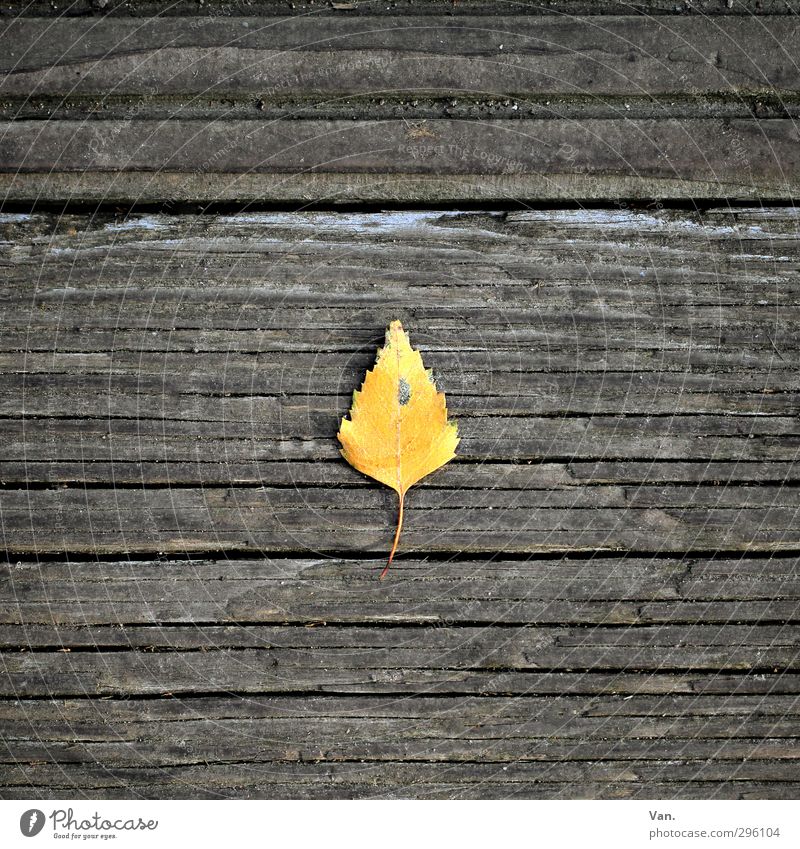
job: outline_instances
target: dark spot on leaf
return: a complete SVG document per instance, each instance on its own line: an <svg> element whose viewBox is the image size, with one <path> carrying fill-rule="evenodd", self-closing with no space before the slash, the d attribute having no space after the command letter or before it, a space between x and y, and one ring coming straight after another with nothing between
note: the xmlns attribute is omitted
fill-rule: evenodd
<svg viewBox="0 0 800 849"><path fill-rule="evenodd" d="M398 393L398 400L400 405L407 405L411 397L411 388L409 384L402 376L399 380Z"/></svg>

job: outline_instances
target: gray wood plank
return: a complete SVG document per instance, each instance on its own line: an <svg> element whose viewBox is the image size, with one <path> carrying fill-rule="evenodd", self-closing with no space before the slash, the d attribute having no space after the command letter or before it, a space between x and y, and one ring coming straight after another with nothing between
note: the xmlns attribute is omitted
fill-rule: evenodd
<svg viewBox="0 0 800 849"><path fill-rule="evenodd" d="M94 767L62 765L55 769L37 765L13 768L17 783L0 789L0 798L19 799L22 787L26 798L57 799L70 798L77 794L86 799L146 798L165 799L242 799L409 799L653 799L795 799L800 783L788 781L702 781L657 781L658 770L605 767L607 762L589 761L585 765L586 780L559 781L558 773L552 773L549 781L535 765L525 772L531 779L505 780L505 766L496 766L489 774L482 774L471 764L480 780L468 781L451 765L445 767L440 781L436 770L429 767L410 775L390 764L356 767L320 765L315 772L313 766L305 765L308 781L278 780L284 773L272 764L261 768L250 765L204 765L167 769L105 769ZM614 776L642 775L642 782L617 780ZM343 769L357 773L348 780L335 778Z"/></svg>
<svg viewBox="0 0 800 849"><path fill-rule="evenodd" d="M194 797L419 796L560 796L629 797L658 786L665 795L702 795L779 797L793 791L797 750L790 731L798 710L797 696L777 694L788 678L771 678L772 695L656 694L603 694L601 676L589 675L601 688L597 694L584 686L572 695L509 697L326 697L314 696L180 697L152 700L87 699L0 701L0 719L19 756L0 756L0 794L55 792L65 786L84 795L113 795L127 788L155 798ZM668 677L662 673L643 680L645 688Z"/></svg>
<svg viewBox="0 0 800 849"><path fill-rule="evenodd" d="M0 170L6 174L0 188L9 200L53 193L59 173L76 174L69 182L75 200L88 198L102 186L104 199L114 200L114 180L103 173L136 174L142 193L131 196L132 182L121 191L136 200L223 199L233 190L239 198L332 198L344 191L350 199L411 198L423 201L478 197L487 192L497 198L606 197L795 197L798 187L797 126L790 120L703 120L593 119L580 122L526 120L479 122L440 120L419 128L403 120L258 122L240 121L106 121L0 122L3 150ZM49 174L48 182L24 181L18 174ZM486 177L492 181L477 189L468 187Z"/></svg>
<svg viewBox="0 0 800 849"><path fill-rule="evenodd" d="M8 440L2 479L159 485L236 482L267 485L258 491L144 490L59 491L8 489L0 499L12 551L89 551L95 543L107 552L250 549L382 551L395 516L392 498L337 461L335 428L373 355L384 322L401 311L445 389L464 436L459 460L413 496L416 509L407 532L408 549L539 552L592 548L679 552L690 548L777 551L796 547L796 497L785 484L793 480L797 448L795 350L789 308L796 302L797 218L792 210L719 210L700 215L627 211L441 215L436 213L205 216L201 219L139 216L120 222L46 216L6 216L4 257L12 282L3 294L6 351L0 357L0 400ZM268 322L250 307L281 298L280 327L259 329ZM447 291L460 293L459 317L453 320ZM498 312L486 308L487 294L497 297ZM310 504L316 512L311 527L304 517ZM529 307L532 280L536 282L535 309ZM301 487L301 496L274 487ZM364 309L344 307L356 297Z"/></svg>
<svg viewBox="0 0 800 849"><path fill-rule="evenodd" d="M217 368L206 369L202 357L184 359L185 363L160 361L160 371L149 371L144 356L141 373L135 370L137 355L120 355L106 373L94 374L83 368L72 374L1 375L0 380L0 416L57 416L158 419L257 424L269 429L294 427L302 403L309 396L308 417L321 420L335 411L345 413L351 401L351 392L320 399L332 389L360 386L368 366L318 367L315 361L306 371L298 357L298 372L306 378L296 388L284 363L272 373L250 361L237 374L236 363L222 357ZM800 381L795 372L767 372L750 375L711 375L661 374L645 383L641 374L607 372L559 379L550 374L512 373L437 369L437 385L445 392L454 415L470 417L488 416L663 415L667 414L740 415L793 415L800 406ZM492 391L482 396L476 392L490 381ZM437 358L431 357L425 364L435 369ZM124 359L132 363L125 373Z"/></svg>
<svg viewBox="0 0 800 849"><path fill-rule="evenodd" d="M3 769L5 794L30 780L57 787L74 785L74 789L112 790L116 787L132 786L139 790L150 779L157 792L171 797L180 791L180 784L186 781L185 793L205 787L219 793L242 791L278 794L281 783L299 792L330 783L344 795L353 787L378 795L408 792L426 793L431 785L446 782L466 793L485 783L501 795L517 784L520 791L532 792L536 783L568 785L575 782L593 783L607 793L633 791L654 782L673 785L674 794L694 785L697 793L703 786L713 794L715 784L734 783L730 790L746 791L748 782L764 780L787 785L786 790L796 788L792 773L797 767L790 759L772 761L745 759L734 768L727 762L718 763L691 759L684 751L684 757L676 757L662 763L645 760L617 759L570 761L537 761L476 764L385 761L355 765L345 763L305 761L299 763L281 762L260 763L255 760L236 766L209 762L206 768L190 765L124 767L107 765L104 775L102 767L64 761L52 768L37 762Z"/></svg>
<svg viewBox="0 0 800 849"><path fill-rule="evenodd" d="M313 762L361 761L362 766L384 762L396 771L393 779L441 775L443 762L454 768L450 780L467 782L489 774L489 764L511 765L508 781L549 774L549 781L567 781L580 775L593 757L607 762L596 779L644 781L660 772L660 780L790 780L797 751L791 739L790 725L798 717L795 697L775 697L768 707L758 697L640 698L625 700L606 697L446 698L274 698L158 700L117 711L118 702L68 700L59 704L55 717L44 702L28 701L5 721L25 763L40 761L68 765L105 763L114 769L159 766L168 770L206 760L209 765L230 762L263 766L274 763L279 776L299 784L310 780L315 773L303 776L302 765ZM699 763L701 752L716 744L719 748L706 764ZM341 765L333 780L358 780ZM749 749L749 755L738 770L730 762ZM9 774L13 759L2 755L2 774ZM569 759L557 766L558 754L573 745ZM666 753L686 763L657 763ZM465 761L483 765L470 778ZM181 745L174 745L176 725L180 727ZM690 752L691 740L700 751Z"/></svg>
<svg viewBox="0 0 800 849"><path fill-rule="evenodd" d="M789 170L776 179L756 182L746 177L740 169L729 183L715 179L690 179L684 176L658 176L569 172L448 175L391 172L378 174L312 172L300 173L225 173L211 170L183 173L167 170L155 172L113 171L60 171L51 167L45 172L0 172L0 194L8 202L28 204L43 202L116 205L155 204L169 209L185 203L268 203L344 205L355 203L427 203L431 204L557 202L579 203L649 201L654 198L683 200L691 203L697 198L761 201L788 201L797 196L796 177ZM775 162L773 177L781 166ZM761 161L769 168L771 161Z"/></svg>
<svg viewBox="0 0 800 849"><path fill-rule="evenodd" d="M489 464L461 462L452 464L416 485L420 489L470 489L553 490L571 487L605 485L634 485L668 483L699 486L732 486L746 484L795 486L798 482L798 463L791 461L643 461L611 460L588 462L574 461L559 463L552 462L518 463L496 461ZM117 487L131 486L260 486L322 486L346 489L363 486L364 481L339 461L239 461L228 459L225 463L207 462L200 456L191 462L169 462L133 460L0 460L0 486L15 488L40 484L86 485L105 484L112 480Z"/></svg>
<svg viewBox="0 0 800 849"><path fill-rule="evenodd" d="M0 572L0 659L5 673L0 710L9 752L0 757L0 795L181 798L386 797L792 798L796 792L798 653L795 328L797 218L791 210L717 210L700 216L671 212L356 215L139 217L123 221L19 215L2 218L4 278L0 389L6 447L0 468L0 510L11 561ZM427 362L441 374L465 434L464 456L413 492L404 552L387 583L374 578L394 520L392 494L371 486L337 458L333 435L353 384L370 362L387 316L397 311L418 334ZM524 559L525 551L551 551L553 542L574 555L579 546L651 550L656 557ZM224 557L254 544L304 552L290 559ZM221 558L190 561L154 555L200 543ZM308 557L308 548L358 551L363 545L375 558ZM282 324L256 313L274 297L283 299ZM459 557L484 536L487 556ZM450 313L441 274L462 308ZM408 558L414 544L442 556ZM282 380L286 372L304 374L300 389ZM696 552L740 548L742 557ZM787 547L792 556L753 557ZM129 560L137 545L153 556ZM107 544L117 559L98 560ZM158 303L172 312L147 316Z"/></svg>
<svg viewBox="0 0 800 849"><path fill-rule="evenodd" d="M98 697L104 695L231 692L242 693L416 693L536 693L540 676L544 687L555 685L554 670L582 670L577 674L602 673L636 680L655 672L736 673L740 674L797 672L797 626L697 626L688 629L682 626L565 629L540 627L503 629L436 627L431 628L249 627L161 627L150 633L151 647L132 652L129 642L116 651L107 649L4 653L2 692L4 697ZM166 650L157 651L159 640Z"/></svg>
<svg viewBox="0 0 800 849"><path fill-rule="evenodd" d="M321 354L320 341L327 345L316 367L324 367L338 350L366 358L380 340L374 314L381 305L410 319L424 315L426 323L414 335L422 350L502 358L509 367L519 370L597 370L630 369L632 358L648 359L671 371L714 367L785 369L790 366L761 334L767 327L739 328L746 318L770 327L775 345L793 337L791 324L779 309L797 303L798 219L794 210L713 210L702 215L674 211L638 212L619 210L526 213L246 214L230 216L132 216L122 222L75 217L5 215L0 220L8 244L0 248L10 286L4 290L5 348L64 351L175 350L266 353L281 350ZM470 323L457 322L446 298L455 287ZM42 348L51 334L58 319L58 345ZM80 312L80 334L75 335L69 313ZM526 345L524 362L519 347L528 341L547 345L543 350ZM87 314L87 300L108 306ZM169 328L169 342L150 331ZM346 329L330 320L346 314ZM273 302L281 303L279 325Z"/></svg>
<svg viewBox="0 0 800 849"><path fill-rule="evenodd" d="M303 17L208 17L140 19L111 18L12 19L0 34L0 96L145 95L145 103L128 105L132 119L146 116L154 99L166 96L256 96L262 103L276 97L318 96L392 98L419 95L474 98L501 97L618 95L623 97L668 94L795 92L798 88L796 21L790 16L763 17L695 18L680 16L528 17L408 16L378 19L333 15ZM369 115L370 105L358 105L357 111Z"/></svg>
<svg viewBox="0 0 800 849"><path fill-rule="evenodd" d="M86 739L112 740L117 724L127 740L137 735L130 733L149 723L153 735L164 735L175 722L190 719L199 725L216 721L238 723L274 720L300 719L312 713L323 719L360 721L366 719L405 719L411 721L429 717L446 720L449 712L464 723L484 717L494 723L509 722L530 723L550 721L576 716L600 719L673 719L687 716L696 719L749 719L756 715L784 719L795 717L800 710L797 694L776 691L767 701L762 693L723 694L643 693L632 699L623 694L583 692L576 694L525 697L491 696L445 697L420 695L412 699L398 699L393 696L251 696L247 698L232 696L190 696L165 699L104 699L102 705L85 699L0 701L0 718L17 734L30 733L34 716L41 724L42 740L65 741L70 738L70 728L83 728ZM485 738L493 735L476 724L475 735ZM301 772L299 767L290 768L293 772Z"/></svg>
<svg viewBox="0 0 800 849"><path fill-rule="evenodd" d="M215 623L366 623L447 625L558 624L751 623L756 625L800 619L800 579L797 558L711 560L707 558L667 559L605 559L510 562L494 557L484 562L457 560L438 562L400 558L393 567L392 581L375 594L376 562L368 560L306 559L189 561L51 562L7 564L0 572L3 580L0 643L10 649L61 646L93 646L101 631L73 631L74 626ZM131 631L112 636L116 644L125 645ZM154 632L141 630L142 640L151 641Z"/></svg>
<svg viewBox="0 0 800 849"><path fill-rule="evenodd" d="M320 173L471 174L499 175L513 173L558 174L563 172L673 179L716 183L730 195L755 186L763 195L779 195L796 185L798 168L797 131L793 121L637 120L590 120L576 126L573 122L497 121L486 124L441 120L427 128L416 128L403 121L309 121L265 124L237 121L214 124L177 120L166 122L43 122L25 121L0 123L4 143L1 169L7 172L35 172L55 168L65 171L166 171L287 174Z"/></svg>
<svg viewBox="0 0 800 849"><path fill-rule="evenodd" d="M794 416L721 416L674 414L666 416L598 416L594 417L478 416L456 415L463 436L458 457L467 462L589 461L649 460L795 461L798 441ZM257 463L263 461L287 461L334 460L339 458L335 435L342 410L332 403L323 419L316 417L299 426L299 409L280 427L264 427L273 419L236 422L173 420L164 417L107 419L102 418L6 419L3 427L8 438L6 459L42 461L108 462L112 459L139 462Z"/></svg>
<svg viewBox="0 0 800 849"><path fill-rule="evenodd" d="M314 355L290 361L308 375L299 391L316 393L334 383L345 395L369 362L379 338L375 308L384 322L398 313L421 326L414 336L449 392L468 396L491 378L493 388L545 412L602 411L629 412L666 412L678 405L698 411L791 412L795 405L791 372L795 332L785 309L796 302L796 215L717 211L701 218L678 213L638 214L611 212L444 216L434 213L382 215L208 216L201 220L139 217L98 228L85 220L6 217L7 238L30 249L5 249L12 286L4 295L5 347L45 352L47 356L6 357L1 367L8 374L24 374L30 412L38 415L72 402L84 407L133 404L130 380L135 380L139 415L179 415L188 398L176 398L177 386L205 394L258 394L293 391L281 351ZM218 419L217 401L194 401L193 416ZM454 321L446 298L457 285L465 321ZM92 374L110 378L108 398L91 389ZM277 314L256 309L280 297L282 327L273 327ZM18 396L20 380L7 376L8 405ZM223 415L237 420L236 405L245 412L242 400L231 399ZM57 389L83 379L82 393ZM68 352L99 351L92 357L68 356ZM661 372L657 383L641 376ZM358 310L335 306L356 301ZM480 402L465 396L466 408ZM219 350L218 359L200 355Z"/></svg>
<svg viewBox="0 0 800 849"><path fill-rule="evenodd" d="M304 627L241 624L234 626L207 624L201 629L186 625L166 624L162 627L116 625L62 629L57 633L43 626L31 633L27 647L8 641L16 629L4 628L3 648L51 649L57 645L74 653L74 658L55 657L55 661L95 668L94 654L122 649L154 651L165 648L175 652L220 652L231 657L235 651L273 653L281 665L339 667L339 659L349 652L356 660L352 668L371 667L392 668L409 664L411 658L425 668L471 668L478 665L524 669L584 667L588 648L598 649L596 663L598 669L628 665L634 670L652 663L651 650L673 647L673 655L664 668L677 668L708 665L721 669L740 669L743 657L774 652L774 665L788 666L797 659L786 660L785 650L797 647L800 632L796 624L693 624L691 628L670 624L622 627L608 623L589 628L522 625L502 632L471 625L460 627L451 626L382 628L375 626L329 627L323 624ZM23 666L35 665L42 657L30 653L19 658ZM717 658L720 647L734 651L727 660ZM629 652L628 664L620 664L622 649ZM750 666L763 665L761 659Z"/></svg>
<svg viewBox="0 0 800 849"><path fill-rule="evenodd" d="M92 0L75 0L63 8L45 0L7 0L2 9L5 17L36 15L56 19L66 16L102 18L107 16L144 18L153 17L191 16L201 21L208 18L279 14L285 17L306 17L313 14L337 15L346 18L361 16L395 17L409 15L429 15L440 16L445 12L452 16L480 14L495 16L522 12L530 16L546 16L558 14L601 16L619 14L674 15L676 11L691 17L711 16L718 17L790 15L798 11L797 0L734 0L729 4L724 0L698 0L676 7L675 0L517 0L460 0L458 4L444 3L439 0L418 0L407 8L401 5L361 3L347 9L323 9L313 0L300 0L288 8L282 0L251 0L244 6L219 0L207 0L201 9L193 0L177 0L167 6L157 0L110 0L102 7Z"/></svg>
<svg viewBox="0 0 800 849"><path fill-rule="evenodd" d="M295 490L113 489L2 490L0 508L9 553L90 552L121 555L128 552L325 551L380 552L386 548L395 524L396 505L390 491L351 492ZM441 490L409 493L402 551L535 553L628 550L660 553L705 550L778 552L800 548L797 518L800 508L792 496L743 492L731 505L712 488L697 495L678 491L634 492L631 497L614 490L605 501L600 490L585 499L570 493L563 500L537 494L529 499L512 492L503 498L491 490L462 497Z"/></svg>
<svg viewBox="0 0 800 849"><path fill-rule="evenodd" d="M162 674L146 677L141 663L156 655L115 652L101 655L114 661L106 676L101 676L99 662L83 661L81 674L55 676L51 682L41 679L40 672L47 668L65 670L69 660L63 660L66 653L42 654L37 671L28 677L18 676L13 682L19 689L8 696L15 704L25 705L31 697L59 701L64 698L135 700L138 705L151 701L153 696L169 698L179 695L192 699L205 695L236 695L248 698L258 694L363 695L443 696L532 695L614 694L623 696L688 694L701 695L752 694L764 697L783 694L797 696L800 692L800 675L779 668L775 671L701 669L665 672L654 669L637 670L629 667L621 670L507 672L503 670L432 670L418 669L354 671L336 670L325 673L314 669L314 682L298 675L295 667L288 681L276 672L272 677L253 666L250 679L244 669L231 665L220 673L220 678L198 677L203 670L198 669L193 686L174 675L170 678ZM144 688L135 692L119 683L124 675L119 666L125 659L139 663L138 674L131 674L129 683L138 677L147 680ZM208 668L204 652L188 652L166 662L173 672L185 661L199 660ZM14 670L24 668L18 653L0 656L14 661ZM31 654L24 664L29 671L37 667L38 654Z"/></svg>

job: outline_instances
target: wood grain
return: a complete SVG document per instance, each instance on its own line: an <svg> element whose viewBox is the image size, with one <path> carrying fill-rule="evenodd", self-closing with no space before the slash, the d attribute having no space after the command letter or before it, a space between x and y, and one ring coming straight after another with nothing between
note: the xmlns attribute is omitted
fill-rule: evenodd
<svg viewBox="0 0 800 849"><path fill-rule="evenodd" d="M0 122L4 142L1 169L9 174L7 187L12 198L15 174L47 172L152 173L151 183L158 187L161 172L194 175L225 172L235 186L235 175L279 177L288 186L304 187L317 175L429 176L439 180L450 174L477 181L479 175L515 180L515 175L529 175L544 185L550 176L579 175L583 178L645 180L645 185L677 180L684 183L684 194L699 191L713 197L760 196L779 197L796 195L800 173L797 129L794 121L778 119L760 123L751 120L645 119L562 121L497 120L485 123L441 119L429 128L415 129L404 120L368 121L224 122L176 121L93 122L77 121L38 122L34 121ZM655 194L669 197L669 190Z"/></svg>
<svg viewBox="0 0 800 849"><path fill-rule="evenodd" d="M444 12L450 16L475 15L499 16L516 12L535 17L557 14L589 16L602 16L624 14L673 15L677 12L684 16L696 18L708 16L721 17L792 15L798 10L797 0L736 0L730 5L724 0L695 0L689 5L676 6L675 0L526 0L520 2L505 0L462 0L457 4L444 4L439 0L418 0L410 6L364 3L340 10L324 8L324 14L343 18L360 17L397 17L425 15L441 16ZM64 7L55 6L47 0L7 0L2 9L4 17L30 16L45 17L56 20L66 17L84 17L102 19L108 16L146 18L157 15L163 18L189 16L200 21L216 17L231 18L256 14L264 16L280 14L284 17L306 17L323 11L314 0L300 0L288 8L282 0L251 0L244 6L228 3L223 0L207 0L202 8L190 0L177 0L166 7L156 0L111 0L102 7L91 0L77 0Z"/></svg>
<svg viewBox="0 0 800 849"><path fill-rule="evenodd" d="M689 551L776 552L798 549L795 476L798 394L794 324L797 219L793 211L717 210L701 215L625 211L441 215L437 213L192 216L133 216L122 222L22 215L5 218L9 246L3 254L11 286L2 298L9 332L0 355L0 406L7 442L0 501L9 552L40 553L383 551L395 506L389 494L369 488L358 474L341 466L333 436L389 319L402 315L447 395L463 435L457 462L413 495L404 544L406 551L539 553L589 551L685 552ZM34 480L66 482L69 490L28 487Z"/></svg>
<svg viewBox="0 0 800 849"><path fill-rule="evenodd" d="M794 209L720 207L706 211L605 209L501 212L257 213L189 215L5 213L1 219L0 512L6 561L0 570L0 724L6 744L0 758L0 796L40 798L795 798L796 790L800 577L798 558L797 216ZM390 318L401 317L441 383L465 437L458 460L409 494L406 537L389 581L377 582L393 526L394 501L337 458L334 432Z"/></svg>
<svg viewBox="0 0 800 849"><path fill-rule="evenodd" d="M145 19L106 18L11 19L0 36L0 73L4 73L0 96L146 95L148 99L132 113L134 118L153 105L151 100L167 96L253 96L264 99L318 95L382 98L415 95L478 98L496 97L618 95L623 97L684 93L788 93L798 90L797 22L792 16L711 18L680 16L602 16L571 18L563 16L402 16L377 19L333 15L303 17L176 17Z"/></svg>
<svg viewBox="0 0 800 849"><path fill-rule="evenodd" d="M164 623L220 622L239 623L418 624L436 626L515 624L584 624L609 625L674 623L763 624L796 620L800 585L796 558L751 559L746 556L728 560L696 556L681 559L643 558L507 561L495 557L469 561L454 556L437 563L405 557L394 566L392 583L378 596L373 583L379 560L303 559L174 560L167 568L163 561L38 562L4 566L3 577L13 598L0 613L0 640L6 648L91 645L94 631L75 632L76 626L123 625L129 630L115 635L104 628L104 640L124 645L131 627ZM138 639L153 639L153 631L140 630ZM27 626L23 635L13 626Z"/></svg>
<svg viewBox="0 0 800 849"><path fill-rule="evenodd" d="M663 4L528 4L466 3L456 9L426 2L388 15L369 4L353 15L308 8L304 14L263 2L200 17L178 3L165 15L147 17L147 2L93 16L78 3L62 16L34 5L17 9L0 32L0 190L5 199L160 203L227 201L346 203L369 201L561 200L654 198L764 198L790 200L798 194L797 118L800 114L796 19L789 4L735 4L733 11L721 2L695 4L715 15L684 15Z"/></svg>

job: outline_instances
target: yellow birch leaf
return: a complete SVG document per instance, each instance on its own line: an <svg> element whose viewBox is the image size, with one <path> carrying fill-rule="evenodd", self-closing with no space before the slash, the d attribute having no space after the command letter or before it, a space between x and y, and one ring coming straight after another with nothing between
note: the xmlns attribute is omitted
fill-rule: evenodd
<svg viewBox="0 0 800 849"><path fill-rule="evenodd" d="M394 489L399 495L398 521L393 544L387 564L380 577L386 575L397 547L402 527L405 494L411 486L452 459L459 441L456 423L448 422L445 395L437 390L431 372L424 367L420 353L413 349L400 321L394 320L387 329L384 347L378 350L375 366L367 372L361 390L355 391L349 419L343 417L338 435L343 457L359 471Z"/></svg>

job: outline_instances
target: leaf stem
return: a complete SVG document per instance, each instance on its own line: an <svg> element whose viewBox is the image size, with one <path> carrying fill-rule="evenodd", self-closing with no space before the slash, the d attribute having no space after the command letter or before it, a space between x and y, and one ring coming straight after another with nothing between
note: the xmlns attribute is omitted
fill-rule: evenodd
<svg viewBox="0 0 800 849"><path fill-rule="evenodd" d="M392 548L386 565L380 575L380 580L384 579L391 565L395 552L397 548L403 524L405 491L399 491L399 505L397 526Z"/></svg>

